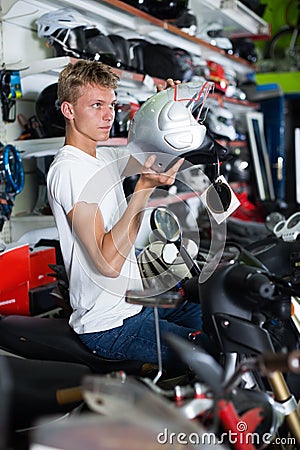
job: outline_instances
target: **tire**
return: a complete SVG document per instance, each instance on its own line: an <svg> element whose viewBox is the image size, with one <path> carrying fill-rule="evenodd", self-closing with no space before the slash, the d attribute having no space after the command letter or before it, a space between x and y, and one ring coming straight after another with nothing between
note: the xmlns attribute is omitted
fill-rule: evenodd
<svg viewBox="0 0 300 450"><path fill-rule="evenodd" d="M276 34L273 37L266 47L264 57L266 59L272 59L275 65L279 69L283 66L287 66L289 71L293 68L298 69L300 68L300 29L287 26L288 27L283 28Z"/></svg>

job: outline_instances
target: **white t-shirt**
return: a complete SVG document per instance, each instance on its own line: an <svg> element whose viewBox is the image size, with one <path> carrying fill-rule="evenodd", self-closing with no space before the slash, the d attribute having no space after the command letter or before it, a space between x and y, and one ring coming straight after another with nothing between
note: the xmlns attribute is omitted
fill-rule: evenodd
<svg viewBox="0 0 300 450"><path fill-rule="evenodd" d="M57 225L63 258L70 283L70 300L73 311L70 318L70 324L78 334L107 330L122 325L125 318L135 315L141 310L142 306L126 303L125 294L128 289L142 289L142 284L133 247L122 268L121 274L116 278L111 278L104 276L98 271L80 242L74 235L67 219L67 215L78 201L97 204L102 214L106 231L109 231L122 215L127 205L122 185L122 173L130 156L126 148L101 147L97 149L97 154L95 158L75 147L67 145L60 149L51 165L47 176L48 198Z"/></svg>

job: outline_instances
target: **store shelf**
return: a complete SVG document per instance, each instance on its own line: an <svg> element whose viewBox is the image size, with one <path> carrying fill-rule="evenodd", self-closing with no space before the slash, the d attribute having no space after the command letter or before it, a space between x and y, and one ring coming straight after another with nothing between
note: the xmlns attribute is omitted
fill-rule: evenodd
<svg viewBox="0 0 300 450"><path fill-rule="evenodd" d="M170 23L167 21L160 20L135 8L128 4L119 0L75 0L45 0L42 2L39 0L2 0L1 5L2 18L6 16L22 22L24 25L24 19L27 13L41 15L40 10L48 11L66 7L75 8L84 12L92 21L96 21L100 18L108 24L115 24L147 35L151 25L168 30ZM270 37L270 25L244 5L240 0L190 0L189 7L196 17L198 22L222 21L229 34L231 37L246 36L253 38L264 38ZM18 6L19 15L14 14L10 15L10 11L13 9L14 5Z"/></svg>
<svg viewBox="0 0 300 450"><path fill-rule="evenodd" d="M236 98L227 97L223 95L219 94L211 94L207 100L207 105L217 105L224 106L228 108L236 115L242 114L246 114L246 112L258 110L260 106L259 103L236 99Z"/></svg>
<svg viewBox="0 0 300 450"><path fill-rule="evenodd" d="M15 146L18 151L20 152L23 159L27 159L33 157L40 157L54 155L57 153L58 149L62 147L64 142L64 137L54 137L50 138L35 139L21 140L17 140L9 143ZM214 93L209 96L207 100L207 106L219 105L228 107L235 115L244 114L249 110L253 111L259 109L259 103L239 100L234 98L227 97L221 94ZM115 137L103 142L98 142L99 146L127 146L127 137ZM66 62L65 59L58 59L62 61ZM32 72L30 76L34 76ZM163 81L157 79L155 81ZM39 67L38 63L37 67Z"/></svg>
<svg viewBox="0 0 300 450"><path fill-rule="evenodd" d="M159 43L184 49L193 55L218 61L222 65L231 67L241 78L256 71L255 66L244 60L231 55L201 39L186 33L169 22L157 19L119 0L1 0L1 31L2 35L0 48L3 61L7 68L14 68L20 70L23 98L17 105L19 111L29 118L34 112L34 103L36 96L44 87L57 80L60 71L71 59L66 56L55 58L53 48L46 46L46 40L37 36L36 20L46 13L67 7L74 8L92 24L105 34L118 34L126 38L130 35L139 37L154 43ZM236 0L190 0L190 6L199 22L214 20L221 21L226 32L230 37L247 36L254 38L258 36L266 36L270 31L267 24ZM20 151L22 159L27 159L55 155L64 142L64 137L26 140L12 140L20 135L20 125L17 123L3 124L0 130L2 142L11 143ZM113 68L121 79L119 87L132 92L137 91L145 98L156 91L156 85L165 81L150 76ZM30 215L12 217L8 227L9 239L15 240L26 230L53 226L53 217ZM244 114L246 110L256 108L255 104L212 95L210 101L224 102L234 108L236 113ZM112 146L122 146L127 144L127 138L113 138L98 145ZM36 189L35 184L29 181L28 193ZM35 161L27 161L28 165L35 166Z"/></svg>
<svg viewBox="0 0 300 450"><path fill-rule="evenodd" d="M222 50L211 45L207 42L188 34L166 21L160 20L133 7L119 0L104 0L100 1L90 0L77 0L75 4L73 0L44 0L41 4L40 0L19 0L5 1L3 7L3 16L5 21L31 29L36 19L47 12L66 7L75 8L89 21L108 33L114 33L121 34L130 32L152 42L158 42L175 47L179 47L197 56L202 56L207 59L217 59L222 64L229 65L238 73L244 74L254 71L254 67L245 60L228 54ZM231 24L240 22L242 16L246 22L247 13L241 14L241 8L233 13L234 9L224 8L212 8L213 0L210 0L205 8L205 13L219 17L227 23L230 17ZM258 19L254 20L249 12L249 23L247 32L251 34L254 30L253 23L259 23ZM204 1L195 0L195 9L203 7ZM204 13L201 8L201 18Z"/></svg>
<svg viewBox="0 0 300 450"><path fill-rule="evenodd" d="M65 56L27 62L24 62L22 69L20 72L22 84L22 90L23 98L35 100L38 93L47 86L52 83L57 82L58 76L61 70L70 62L75 62L77 59ZM156 86L159 84L164 84L165 80L155 77L151 77L146 74L140 74L112 67L113 71L120 77L119 88L131 90L138 90L140 99L142 102L157 91Z"/></svg>
<svg viewBox="0 0 300 450"><path fill-rule="evenodd" d="M21 154L22 159L27 159L33 157L41 157L55 155L59 149L63 146L64 142L64 137L54 137L52 138L33 139L25 140L19 140L10 142ZM104 142L98 142L99 146L124 146L128 143L126 138L112 138Z"/></svg>
<svg viewBox="0 0 300 450"><path fill-rule="evenodd" d="M253 39L266 39L270 37L271 33L270 25L248 8L241 2L237 0L190 0L190 5L191 9L198 19L198 26L205 23L216 22L221 23L227 35L232 38L241 37L249 37Z"/></svg>
<svg viewBox="0 0 300 450"><path fill-rule="evenodd" d="M221 49L211 45L207 42L194 36L189 35L167 21L160 20L145 13L119 0L101 0L106 4L117 9L134 15L133 19L135 22L132 29L146 38L154 39L162 43L175 47L180 47L195 55L203 56L206 59L216 59L222 64L231 66L238 73L243 74L253 72L254 67L243 59L228 54ZM268 25L253 14L250 10L246 11L244 9L242 15L246 28L243 28L243 34L251 35L255 35L255 22L260 23L261 31L263 26L264 32L269 34ZM239 7L233 15L233 9L223 8L214 8L214 21L217 17L228 20L231 15L231 28L233 23L239 24L242 9L241 4L235 0ZM195 9L191 1L192 11L198 16L197 10L202 3L201 11L199 18L203 17L203 7L207 14L209 8L205 8L206 0L194 0ZM207 6L212 7L213 3L219 3L218 1L210 0ZM62 0L69 3L71 0ZM251 20L246 14L251 15ZM84 0L78 1L78 8L80 2ZM248 25L245 24L248 19Z"/></svg>
<svg viewBox="0 0 300 450"><path fill-rule="evenodd" d="M206 42L184 32L170 23L151 16L119 0L77 0L75 5L73 0L7 0L3 0L2 5L2 11L3 23L8 27L3 31L9 31L11 36L14 29L30 31L33 46L38 45L41 49L45 43L42 39L38 38L34 27L37 19L47 12L66 7L76 8L86 18L100 29L104 28L109 34L121 29L138 33L146 39L183 48L196 55L201 55L208 59L217 59L242 74L255 71L254 67L243 59L228 55L224 51L212 46ZM31 58L31 52L22 52L19 48L18 56L22 54L23 59L17 63L20 70L24 100L35 100L37 94L46 86L57 81L60 70L72 59L66 56L57 58L48 56L44 59ZM266 24L241 5L237 0L192 0L191 6L195 9L195 14L212 18L220 17L236 33L243 31L250 33L266 31ZM121 80L119 87L132 92L136 91L145 98L156 92L156 84L165 81L146 75L113 68ZM63 143L63 138L46 138L24 141L15 141L11 143L21 152L23 159L48 154L55 154ZM210 101L229 104L237 113L252 109L256 109L256 105L220 96L212 96ZM116 140L115 138L106 142L105 145L126 145L126 139ZM11 53L7 47L7 54Z"/></svg>
<svg viewBox="0 0 300 450"><path fill-rule="evenodd" d="M46 229L51 228L55 228L55 223L53 215L45 215L27 214L29 215L17 216L12 216L9 222L10 230L10 238L12 242L14 242L21 238L25 233L34 230Z"/></svg>

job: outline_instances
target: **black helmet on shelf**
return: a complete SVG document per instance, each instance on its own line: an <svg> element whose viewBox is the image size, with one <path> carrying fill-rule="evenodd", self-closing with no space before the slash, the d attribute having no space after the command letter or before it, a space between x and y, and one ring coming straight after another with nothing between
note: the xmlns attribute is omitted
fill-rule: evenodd
<svg viewBox="0 0 300 450"><path fill-rule="evenodd" d="M190 35L195 35L197 30L197 18L191 11L187 10L183 10L183 11L176 19L172 24L174 25L183 31Z"/></svg>
<svg viewBox="0 0 300 450"><path fill-rule="evenodd" d="M35 106L36 112L37 117L42 125L45 137L60 137L64 135L65 129L65 121L60 109L57 96L57 91L58 83L54 83L49 85L41 91L37 98Z"/></svg>
<svg viewBox="0 0 300 450"><path fill-rule="evenodd" d="M233 154L232 159L223 163L221 169L221 173L224 175L228 182L248 182L250 179L250 165L247 157L243 157L243 155L237 155Z"/></svg>
<svg viewBox="0 0 300 450"><path fill-rule="evenodd" d="M140 104L137 98L133 95L128 92L126 92L119 90L117 96L117 102L115 106L115 117L113 125L111 131L110 137L127 137L131 121L135 113L139 108Z"/></svg>
<svg viewBox="0 0 300 450"><path fill-rule="evenodd" d="M233 49L233 53L234 55L243 59L247 61L252 64L256 64L258 57L254 42L251 39L247 38L234 38L236 39L232 39Z"/></svg>
<svg viewBox="0 0 300 450"><path fill-rule="evenodd" d="M162 20L170 20L179 18L183 12L188 10L188 0L122 0L126 3L142 11Z"/></svg>

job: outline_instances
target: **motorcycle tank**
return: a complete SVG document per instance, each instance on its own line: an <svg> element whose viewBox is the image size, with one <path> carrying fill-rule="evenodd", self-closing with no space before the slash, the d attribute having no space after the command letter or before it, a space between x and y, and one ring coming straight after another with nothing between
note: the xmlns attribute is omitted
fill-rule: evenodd
<svg viewBox="0 0 300 450"><path fill-rule="evenodd" d="M300 252L300 240L292 241L284 241L280 238L273 237L271 238L267 238L253 243L248 246L248 250L267 267L269 271L274 273L279 277L292 275L296 268L299 270Z"/></svg>

